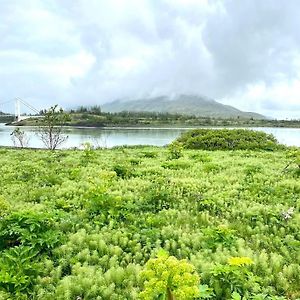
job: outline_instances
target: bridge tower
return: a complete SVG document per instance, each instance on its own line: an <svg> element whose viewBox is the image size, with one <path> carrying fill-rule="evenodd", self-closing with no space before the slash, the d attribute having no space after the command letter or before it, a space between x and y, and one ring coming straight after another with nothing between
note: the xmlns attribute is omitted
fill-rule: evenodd
<svg viewBox="0 0 300 300"><path fill-rule="evenodd" d="M20 100L19 98L15 98L15 121L18 122L21 120L20 105Z"/></svg>

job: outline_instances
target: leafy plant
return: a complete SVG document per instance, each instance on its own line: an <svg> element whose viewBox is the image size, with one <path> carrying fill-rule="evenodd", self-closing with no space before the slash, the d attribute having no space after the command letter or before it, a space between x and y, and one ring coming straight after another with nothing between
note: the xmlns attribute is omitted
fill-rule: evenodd
<svg viewBox="0 0 300 300"><path fill-rule="evenodd" d="M2 217L6 214L7 214L8 211L10 207L9 203L0 195L0 217Z"/></svg>
<svg viewBox="0 0 300 300"><path fill-rule="evenodd" d="M194 266L189 263L185 260L178 260L172 256L168 256L168 254L162 251L160 251L155 259L151 259L146 263L145 267L140 276L144 286L144 290L139 294L139 298L144 300L161 299L171 300L175 299L180 300L185 300L194 299L200 296L199 283L200 279L195 270Z"/></svg>
<svg viewBox="0 0 300 300"><path fill-rule="evenodd" d="M14 299L27 299L26 294L29 294L34 284L39 273L39 266L35 259L38 253L38 252L30 247L26 246L22 246L9 249L1 253L0 264L0 288L14 295Z"/></svg>
<svg viewBox="0 0 300 300"><path fill-rule="evenodd" d="M255 288L256 279L252 272L248 268L249 265L253 264L253 261L248 257L230 257L226 265L216 264L211 272L210 283L214 290L217 299L230 299L232 295L237 299L240 294L243 295Z"/></svg>
<svg viewBox="0 0 300 300"><path fill-rule="evenodd" d="M182 169L186 169L190 167L190 163L188 161L182 160L177 160L173 161L167 161L162 164L162 166L163 168L177 170Z"/></svg>
<svg viewBox="0 0 300 300"><path fill-rule="evenodd" d="M18 246L29 246L37 250L42 251L46 251L52 248L58 244L60 237L60 232L55 227L55 217L45 213L37 213L30 211L26 211L22 212L15 212L5 217L0 220L0 250L7 249Z"/></svg>
<svg viewBox="0 0 300 300"><path fill-rule="evenodd" d="M118 163L113 166L113 170L116 172L117 176L124 179L130 177L132 174L132 167L125 163Z"/></svg>
<svg viewBox="0 0 300 300"><path fill-rule="evenodd" d="M286 169L291 165L297 165L300 170L300 149L296 147L292 147L287 153L287 158L289 162L288 163L285 168Z"/></svg>
<svg viewBox="0 0 300 300"><path fill-rule="evenodd" d="M168 150L168 156L167 158L171 160L176 159L177 159L183 156L183 148L182 144L177 141L175 141L170 144L169 144L167 148Z"/></svg>
<svg viewBox="0 0 300 300"><path fill-rule="evenodd" d="M235 230L229 228L228 226L224 225L219 225L218 227L205 229L203 230L205 235L207 245L212 249L215 251L217 247L221 244L224 247L228 247L232 246L236 239L235 234L234 236Z"/></svg>
<svg viewBox="0 0 300 300"><path fill-rule="evenodd" d="M99 191L101 192L94 192L90 193L88 197L89 199L86 205L87 212L92 218L96 218L97 221L103 224L107 223L111 220L116 219L120 221L124 215L122 209L122 198L119 196L112 195L108 193Z"/></svg>
<svg viewBox="0 0 300 300"><path fill-rule="evenodd" d="M158 156L157 152L151 151L146 151L142 152L142 155L146 158L154 158Z"/></svg>
<svg viewBox="0 0 300 300"><path fill-rule="evenodd" d="M83 154L82 156L84 161L87 162L95 158L95 154L96 154L92 144L88 142L86 142L82 144L83 146Z"/></svg>

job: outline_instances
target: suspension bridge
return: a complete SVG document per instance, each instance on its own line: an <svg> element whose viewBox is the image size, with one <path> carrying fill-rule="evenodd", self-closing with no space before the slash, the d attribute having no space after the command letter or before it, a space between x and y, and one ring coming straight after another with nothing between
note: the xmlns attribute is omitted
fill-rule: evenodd
<svg viewBox="0 0 300 300"><path fill-rule="evenodd" d="M42 117L39 111L30 104L24 100L18 97L14 99L6 101L0 103L0 115L2 117L14 117L14 119L13 123L15 123L19 122L28 118L35 117L33 118ZM11 104L14 103L14 114L12 113L1 113L5 111L7 106L7 105ZM29 115L25 114L21 115L21 105L26 107L32 113ZM34 113L33 115L31 114Z"/></svg>

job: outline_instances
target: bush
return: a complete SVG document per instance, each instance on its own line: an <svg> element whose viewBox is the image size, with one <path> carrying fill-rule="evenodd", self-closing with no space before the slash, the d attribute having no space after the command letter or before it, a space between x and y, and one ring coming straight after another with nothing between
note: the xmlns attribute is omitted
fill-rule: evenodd
<svg viewBox="0 0 300 300"><path fill-rule="evenodd" d="M190 149L217 150L267 150L271 151L284 147L278 144L278 142L273 135L262 132L250 130L238 129L196 129L187 132L181 135L177 140L178 142L182 143L183 147Z"/></svg>
<svg viewBox="0 0 300 300"><path fill-rule="evenodd" d="M170 300L174 299L183 300L194 299L200 297L199 283L200 279L195 270L195 267L185 260L178 260L174 257L170 256L166 253L160 252L157 258L149 260L146 264L144 269L141 273L140 276L144 284L144 289L140 294L140 299L166 299Z"/></svg>
<svg viewBox="0 0 300 300"><path fill-rule="evenodd" d="M296 165L300 170L300 148L295 147L291 147L287 153L287 158L289 161L285 169L289 167L291 165Z"/></svg>
<svg viewBox="0 0 300 300"><path fill-rule="evenodd" d="M10 207L8 202L0 195L0 217L4 216L8 211Z"/></svg>
<svg viewBox="0 0 300 300"><path fill-rule="evenodd" d="M19 247L15 247L7 250L1 253L0 262L0 289L6 292L10 292L14 295L14 299L28 299L25 294L29 293L36 281L39 271L39 265L35 260L38 253L30 247L24 246ZM2 299L1 294L0 295L0 299ZM12 299L11 297L6 299Z"/></svg>
<svg viewBox="0 0 300 300"><path fill-rule="evenodd" d="M158 156L158 153L153 151L144 151L146 152L142 152L143 157L148 158L154 158Z"/></svg>
<svg viewBox="0 0 300 300"><path fill-rule="evenodd" d="M248 293L257 288L256 278L253 273L249 269L249 265L253 264L252 258L246 257L232 257L228 259L228 260L226 265L217 264L211 271L210 284L214 288L216 300L226 299L230 299L231 295L235 292L244 295L248 295Z"/></svg>
<svg viewBox="0 0 300 300"><path fill-rule="evenodd" d="M132 175L132 171L130 166L128 164L124 163L118 163L113 166L113 171L115 171L117 176L124 179L127 178L128 178Z"/></svg>
<svg viewBox="0 0 300 300"><path fill-rule="evenodd" d="M168 158L169 160L178 159L183 156L182 150L183 150L181 143L175 141L169 145L168 146Z"/></svg>
<svg viewBox="0 0 300 300"><path fill-rule="evenodd" d="M38 213L30 211L22 211L18 212L15 212L5 217L0 220L0 251L3 250L18 246L29 246L40 251L46 251L53 248L58 244L60 237L60 232L55 227L55 218L53 215L45 213Z"/></svg>

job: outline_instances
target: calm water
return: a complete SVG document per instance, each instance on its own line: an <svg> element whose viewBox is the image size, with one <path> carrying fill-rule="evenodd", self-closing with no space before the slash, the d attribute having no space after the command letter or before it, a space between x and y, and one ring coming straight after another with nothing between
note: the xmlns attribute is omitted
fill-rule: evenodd
<svg viewBox="0 0 300 300"><path fill-rule="evenodd" d="M110 147L122 145L151 145L162 146L167 144L177 138L180 134L189 129L183 128L179 129L169 128L160 129L156 128L140 129L134 128L66 128L65 132L69 137L67 141L63 144L62 148L81 147L83 143L88 142L98 147ZM251 128L255 130L260 130L268 133L272 133L277 139L280 142L287 145L291 145L300 146L300 129L288 128ZM10 135L14 128L15 127L0 124L0 146L14 146ZM21 129L26 132L26 133L29 138L29 146L39 148L44 147L42 143L35 133L35 127L22 127Z"/></svg>

